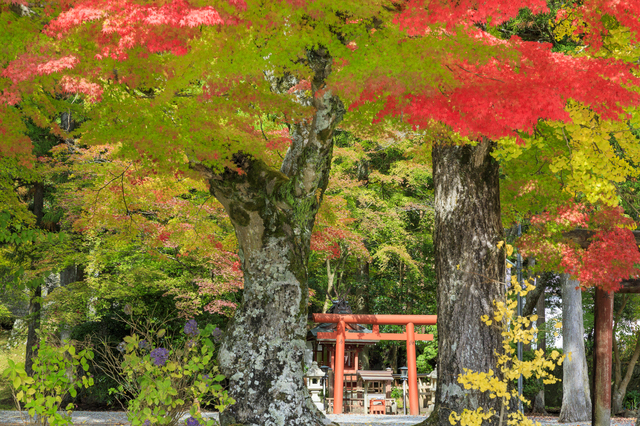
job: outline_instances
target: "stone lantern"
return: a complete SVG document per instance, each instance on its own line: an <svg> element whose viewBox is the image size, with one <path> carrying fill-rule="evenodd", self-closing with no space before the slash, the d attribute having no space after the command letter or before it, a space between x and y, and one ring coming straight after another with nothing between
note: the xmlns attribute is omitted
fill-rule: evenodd
<svg viewBox="0 0 640 426"><path fill-rule="evenodd" d="M318 366L316 361L313 361L305 376L307 377L307 387L310 392L312 400L318 408L319 410L324 411L324 405L322 400L321 395L323 389L323 385L322 380L325 374Z"/></svg>
<svg viewBox="0 0 640 426"><path fill-rule="evenodd" d="M436 368L427 376L430 380L430 390L435 393L435 392L437 388L437 368Z"/></svg>
<svg viewBox="0 0 640 426"><path fill-rule="evenodd" d="M428 409L427 412L430 413L434 409L435 403L435 395L437 388L437 367L427 376L430 381L428 405Z"/></svg>

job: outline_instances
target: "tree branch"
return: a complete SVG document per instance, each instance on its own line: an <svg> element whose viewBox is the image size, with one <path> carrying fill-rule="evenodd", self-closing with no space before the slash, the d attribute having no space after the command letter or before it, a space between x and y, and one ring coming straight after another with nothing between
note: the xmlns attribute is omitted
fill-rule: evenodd
<svg viewBox="0 0 640 426"><path fill-rule="evenodd" d="M539 281L536 286L534 290L527 294L526 302L522 312L522 316L525 317L531 315L540 297L544 294L546 287L546 282L543 280L537 280Z"/></svg>

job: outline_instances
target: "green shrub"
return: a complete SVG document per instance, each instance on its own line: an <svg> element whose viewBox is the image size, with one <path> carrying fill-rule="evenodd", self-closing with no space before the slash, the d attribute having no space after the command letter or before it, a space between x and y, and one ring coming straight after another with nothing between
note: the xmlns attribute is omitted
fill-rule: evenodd
<svg viewBox="0 0 640 426"><path fill-rule="evenodd" d="M637 410L640 403L640 392L636 390L631 390L626 393L624 403L624 407L629 410Z"/></svg>
<svg viewBox="0 0 640 426"><path fill-rule="evenodd" d="M403 389L394 386L392 389L390 397L394 399L402 398L403 395L402 390Z"/></svg>
<svg viewBox="0 0 640 426"><path fill-rule="evenodd" d="M15 320L15 317L9 309L4 305L0 303L0 329L9 330L13 328L13 324Z"/></svg>
<svg viewBox="0 0 640 426"><path fill-rule="evenodd" d="M80 400L84 402L92 403L105 404L110 407L115 406L120 406L126 403L130 398L126 398L126 395L117 395L109 392L109 389L117 387L119 383L108 375L104 373L105 365L108 361L100 351L96 351L93 361L90 365L89 372L93 375L94 381L94 386L86 389L82 389L78 394L76 401ZM90 340L96 344L104 340L115 346L125 338L129 333L129 327L120 321L113 320L109 315L99 321L85 322L74 327L71 334L71 338L80 341L85 341Z"/></svg>
<svg viewBox="0 0 640 426"><path fill-rule="evenodd" d="M98 351L107 361L105 373L120 384L109 391L112 393L130 398L126 407L128 419L133 426L153 424L176 426L183 415L188 412L191 416L190 422L211 426L215 420L203 420L199 412L200 404L213 401L216 409L220 411L233 402L219 384L224 378L213 364L215 347L210 337L215 338L215 326L209 325L203 330L199 330L195 320L188 321L181 333L182 337L168 335L161 322L154 319L148 319L144 325L137 324L131 320L121 319L131 327L132 333L115 347L104 341L102 346ZM131 317L131 311L124 310Z"/></svg>
<svg viewBox="0 0 640 426"><path fill-rule="evenodd" d="M23 421L38 425L71 425L71 410L74 404L67 404L66 413L59 413L63 399L68 393L75 398L77 392L76 387L90 387L93 383L93 378L86 376L78 377L77 369L80 365L85 373L89 368L87 361L93 359L93 353L89 350L83 350L77 353L75 346L69 343L59 344L53 344L41 343L38 349L37 355L33 360L33 378L27 375L22 364L15 364L12 360L8 360L9 366L2 374L4 378L9 378L12 394ZM27 410L29 418L25 419L22 413L23 408Z"/></svg>

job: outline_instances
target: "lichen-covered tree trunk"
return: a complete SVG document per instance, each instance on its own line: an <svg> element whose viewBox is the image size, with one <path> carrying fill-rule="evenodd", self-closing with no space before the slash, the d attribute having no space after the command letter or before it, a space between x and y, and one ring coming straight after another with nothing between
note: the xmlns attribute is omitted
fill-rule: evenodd
<svg viewBox="0 0 640 426"><path fill-rule="evenodd" d="M497 248L497 243L505 238L500 213L498 164L490 155L494 143L485 139L475 146L436 145L433 149L433 170L435 189L435 263L438 286L437 292L438 304L438 383L434 413L422 424L450 426L449 417L452 410L460 414L465 408L473 410L482 405L485 411L492 409L499 414L501 406L498 398L491 399L489 394L464 389L458 380L464 368L482 372L497 371L495 351L501 347L502 338L500 328L487 326L479 319L483 315L493 315L493 301L504 299L505 260L503 252ZM494 416L487 424L498 424L498 417Z"/></svg>
<svg viewBox="0 0 640 426"><path fill-rule="evenodd" d="M590 421L592 417L592 407L589 386L589 382L584 343L584 332L582 302L582 293L577 280L571 279L569 275L562 274L562 298L563 352L567 354L571 353L571 359L567 356L563 363L563 396L559 422L569 422Z"/></svg>
<svg viewBox="0 0 640 426"><path fill-rule="evenodd" d="M207 176L212 193L224 206L235 228L244 278L243 301L227 328L219 354L219 366L229 380L229 392L236 402L221 414L222 425L323 425L331 423L314 405L303 382L303 356L306 346L307 305L308 301L307 265L310 248L310 238L316 214L328 182L333 146L332 137L334 128L344 114L344 108L336 97L327 91L310 99L316 111L313 119L295 124L291 130L292 142L279 171L248 155L236 153L233 160L242 173L229 170L216 175L201 164L191 165ZM309 53L309 60L315 75L312 85L314 94L323 88L324 82L330 71L331 58L326 51L320 49Z"/></svg>

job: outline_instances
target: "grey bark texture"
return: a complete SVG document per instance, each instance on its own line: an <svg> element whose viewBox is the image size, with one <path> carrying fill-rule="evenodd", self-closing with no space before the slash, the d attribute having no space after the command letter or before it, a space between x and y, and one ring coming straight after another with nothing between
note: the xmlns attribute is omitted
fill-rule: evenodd
<svg viewBox="0 0 640 426"><path fill-rule="evenodd" d="M344 108L338 98L327 91L321 95L312 97L311 101L316 111L313 119L295 124L291 129L292 143L278 171L247 155L238 152L233 159L243 174L228 170L216 175L201 164L191 164L208 178L212 193L225 208L235 228L244 278L243 302L228 325L219 354L220 368L229 380L229 394L237 401L220 415L222 425L314 425L324 425L332 423L313 405L303 381L303 357L306 346L307 305L308 299L307 265L310 248L310 238L316 214L328 182L333 146L333 130L344 114ZM315 74L311 89L315 93L322 88L330 70L332 59L323 48L309 53L309 62Z"/></svg>
<svg viewBox="0 0 640 426"><path fill-rule="evenodd" d="M433 149L433 170L435 189L435 265L438 284L437 295L438 311L438 383L434 412L421 425L450 426L449 417L452 410L460 414L465 408L473 410L481 406L487 411L493 409L496 414L500 414L501 402L498 398L491 399L488 392L465 390L458 380L464 368L479 372L498 371L495 351L501 347L501 329L497 326L486 326L480 319L482 315L492 315L494 310L493 301L505 299L505 253L497 248L497 243L505 239L500 214L499 181L498 164L490 155L495 143L485 139L475 146L435 145ZM485 423L497 426L499 420L497 415Z"/></svg>
<svg viewBox="0 0 640 426"><path fill-rule="evenodd" d="M592 417L592 405L589 388L589 381L584 343L584 332L582 302L582 291L576 288L580 283L565 273L561 277L562 285L562 296L563 302L562 309L563 351L567 356L563 363L563 396L559 422L563 423L585 421L590 421ZM571 353L571 359L568 358Z"/></svg>

